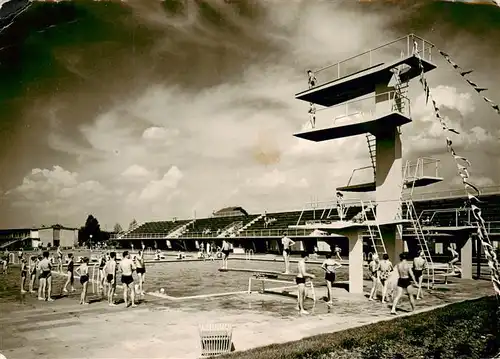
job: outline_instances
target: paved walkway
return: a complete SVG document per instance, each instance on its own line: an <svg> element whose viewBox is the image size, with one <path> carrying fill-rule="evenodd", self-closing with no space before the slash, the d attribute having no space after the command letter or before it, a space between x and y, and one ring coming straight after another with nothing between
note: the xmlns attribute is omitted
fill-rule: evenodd
<svg viewBox="0 0 500 359"><path fill-rule="evenodd" d="M335 288L335 306L329 310L320 300L314 308L311 300L306 303L311 315L299 316L295 310L294 290L287 295L240 294L228 297L203 298L175 301L148 296L137 308L125 308L123 304L111 308L104 302L96 301L87 306L79 306L79 294L60 298L51 303L38 301L32 295L22 296L18 294L0 302L0 352L9 359L48 358L52 359L83 358L196 358L200 355L198 325L205 323L231 323L233 327L233 342L237 351L265 345L301 339L308 336L345 329L391 318L388 306L377 302L368 302L364 296L350 294L339 288ZM424 300L418 303L418 311L426 310L449 303L492 294L491 282L455 279L451 285L438 287L427 294ZM55 280L55 290L59 292L63 278ZM316 292L320 298L325 294L325 288L319 287ZM405 298L401 305L402 311L410 308Z"/></svg>

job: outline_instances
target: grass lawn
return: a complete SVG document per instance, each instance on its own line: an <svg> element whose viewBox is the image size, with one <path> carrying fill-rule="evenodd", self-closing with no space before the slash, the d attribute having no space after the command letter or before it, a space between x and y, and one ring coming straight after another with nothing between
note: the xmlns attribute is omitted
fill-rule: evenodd
<svg viewBox="0 0 500 359"><path fill-rule="evenodd" d="M490 358L500 351L500 316L499 303L495 297L487 297L477 300L462 302L428 312L400 318L387 322L383 322L333 333L319 335L288 343L272 345L241 352L237 352L220 357L234 359L292 359L305 358L332 359L406 359L411 358L434 359L471 359Z"/></svg>

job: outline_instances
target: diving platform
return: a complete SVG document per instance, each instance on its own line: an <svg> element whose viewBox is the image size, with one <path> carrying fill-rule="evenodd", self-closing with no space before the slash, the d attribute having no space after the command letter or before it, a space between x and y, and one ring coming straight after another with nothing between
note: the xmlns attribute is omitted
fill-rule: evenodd
<svg viewBox="0 0 500 359"><path fill-rule="evenodd" d="M359 135L366 133L370 133L376 136L386 128L394 128L411 122L411 119L402 113L395 111L392 111L380 117L372 118L368 115L368 116L359 120L355 118L350 118L344 123L333 124L331 127L315 128L294 134L295 137L317 142Z"/></svg>
<svg viewBox="0 0 500 359"><path fill-rule="evenodd" d="M434 45L415 35L411 34L332 65L327 66L312 73L317 77L315 85L307 90L296 94L294 98L327 107L336 105L366 95L375 91L377 86L382 83L388 84L394 74L393 69L400 68L400 78L403 83L419 76L421 72L419 62L421 61L425 73L438 67L432 61L432 55L431 51Z"/></svg>
<svg viewBox="0 0 500 359"><path fill-rule="evenodd" d="M376 181L371 181L373 182L369 182L354 184L349 184L345 186L339 187L335 190L343 192L354 192L358 193L371 192L376 191ZM405 186L414 188L418 187L422 187L434 184L443 181L443 178L441 177L423 176L423 177L408 178L405 182Z"/></svg>
<svg viewBox="0 0 500 359"><path fill-rule="evenodd" d="M376 183L374 180L373 182L369 182L356 184L351 185L349 184L345 186L339 187L335 190L345 192L355 192L357 193L372 192L376 191Z"/></svg>
<svg viewBox="0 0 500 359"><path fill-rule="evenodd" d="M336 231L341 232L344 230L358 229L362 229L367 227L384 226L393 226L411 223L411 221L404 219L394 219L396 220L384 221L377 221L371 220L362 222L344 221L339 221L323 222L313 223L301 225L291 225L287 227L290 229L309 229L313 230L316 229L328 232L329 231Z"/></svg>

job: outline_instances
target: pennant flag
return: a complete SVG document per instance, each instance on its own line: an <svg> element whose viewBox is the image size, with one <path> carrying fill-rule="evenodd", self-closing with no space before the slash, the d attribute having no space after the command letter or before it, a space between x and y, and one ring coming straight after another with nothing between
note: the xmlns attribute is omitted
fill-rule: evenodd
<svg viewBox="0 0 500 359"><path fill-rule="evenodd" d="M458 65L453 61L451 60L450 56L446 53L440 50L438 50L438 51L452 67L458 70L460 70L459 73L466 81L469 85L473 87L475 91L479 94L484 91L487 91L488 89L483 87L479 87L477 84L470 80L466 78L464 76L473 72L473 70L462 71L459 65ZM500 109L499 105L494 103L494 102L487 98L483 96L484 100L489 103L496 112L496 113L500 115ZM495 1L499 1L500 3L500 0L492 0Z"/></svg>
<svg viewBox="0 0 500 359"><path fill-rule="evenodd" d="M491 278L495 294L500 298L500 267L486 229L484 220L482 217L481 210L477 205L472 203L472 199L477 203L482 202L477 198L481 193L477 187L469 181L469 173L468 169L471 165L470 161L465 157L457 155L452 145L453 143L449 137L446 137L446 145L449 152L451 152L457 166L458 173L462 179L467 195L467 200L466 204L470 205L471 210L476 221L477 230L477 234L488 261L488 265L491 270ZM421 71L421 81L425 94L426 98L429 97L433 106L436 119L439 121L443 129L459 135L459 132L447 126L440 115L439 108L436 103L431 94L426 80L422 62L420 56L416 53L419 63L419 67ZM463 77L473 71L462 71L458 65L450 59L448 54L440 50L437 51L456 69L459 70L461 76ZM467 83L473 87L475 91L479 93L488 89L480 87L470 80L466 79ZM484 96L483 98L487 102L500 114L500 107ZM476 192L474 194L470 193L470 189Z"/></svg>

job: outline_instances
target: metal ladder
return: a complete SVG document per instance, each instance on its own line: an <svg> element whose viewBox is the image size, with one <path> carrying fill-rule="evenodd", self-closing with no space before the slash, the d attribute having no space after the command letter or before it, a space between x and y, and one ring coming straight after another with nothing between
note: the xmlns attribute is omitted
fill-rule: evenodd
<svg viewBox="0 0 500 359"><path fill-rule="evenodd" d="M376 178L376 136L372 135L371 133L367 133L366 136L369 151L371 162L373 168L374 178Z"/></svg>
<svg viewBox="0 0 500 359"><path fill-rule="evenodd" d="M361 200L361 204L363 216L363 220L366 222L368 230L368 234L370 237L375 252L378 256L380 258L382 254L387 253L385 245L380 227L377 222L375 211L375 207L372 201L368 201L368 204L365 208L365 204ZM375 226L367 224L369 220L367 214L368 211L371 211L374 217Z"/></svg>
<svg viewBox="0 0 500 359"><path fill-rule="evenodd" d="M435 272L431 254L415 207L412 198L415 180L418 172L421 161L417 160L417 164L415 167L415 174L410 173L411 164L410 161L406 161L405 168L403 172L403 181L401 190L400 205L400 211L401 219L409 220L411 224L413 232L417 240L419 247L424 253L424 257L427 262L427 288L431 289L431 282L434 288L435 278ZM408 178L413 179L410 189L409 197L405 198L405 189L408 190L407 182ZM403 238L403 229L401 224L397 226L401 238Z"/></svg>

